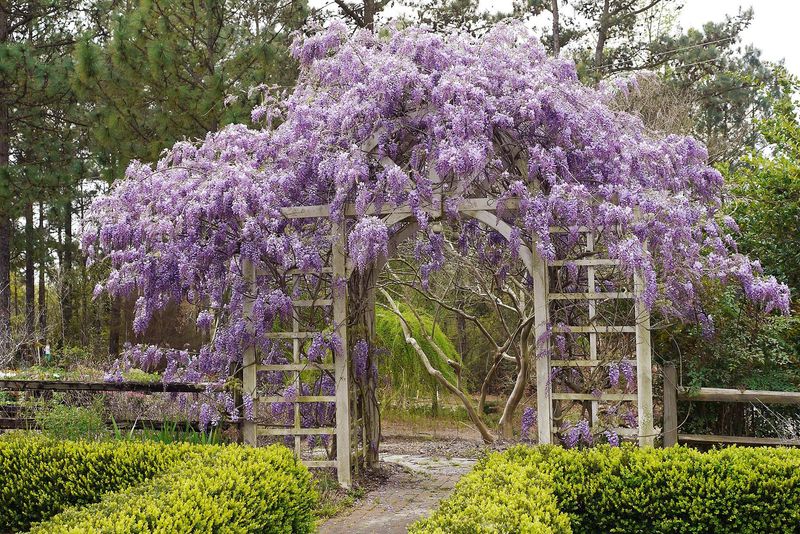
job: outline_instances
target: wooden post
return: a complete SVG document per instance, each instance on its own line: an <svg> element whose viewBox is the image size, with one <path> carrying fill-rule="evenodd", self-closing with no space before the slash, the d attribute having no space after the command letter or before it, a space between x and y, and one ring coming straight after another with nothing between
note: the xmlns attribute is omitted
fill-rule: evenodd
<svg viewBox="0 0 800 534"><path fill-rule="evenodd" d="M663 368L664 382L663 386L664 392L664 416L663 443L664 447L670 447L678 444L678 425L677 402L678 379L677 370L673 362L667 362Z"/></svg>
<svg viewBox="0 0 800 534"><path fill-rule="evenodd" d="M536 359L538 440L539 444L552 444L552 428L550 384L550 364L549 343L547 336L547 326L549 318L548 307L548 288L547 266L544 260L533 245L532 250L533 257L531 274L533 279L534 289L534 343Z"/></svg>
<svg viewBox="0 0 800 534"><path fill-rule="evenodd" d="M643 447L653 446L655 435L653 416L652 369L651 353L650 318L649 311L641 300L644 289L644 281L638 273L634 275L635 311L636 327L635 325L637 368L638 418L638 426L639 444Z"/></svg>
<svg viewBox="0 0 800 534"><path fill-rule="evenodd" d="M256 349L254 345L250 345L245 351L243 357L242 382L243 394L251 396L254 400L254 409L253 418L255 419L258 406L256 391L256 378L257 374ZM256 288L255 275L255 269L252 262L245 260L242 265L243 275L246 281L249 293L244 300L244 315L247 322L251 321ZM242 440L247 444L253 446L257 446L257 433L255 420L246 420L242 419ZM247 328L252 331L252 324L248 323Z"/></svg>
<svg viewBox="0 0 800 534"><path fill-rule="evenodd" d="M334 361L336 409L336 435L337 469L338 480L341 486L349 489L351 485L351 443L349 365L347 330L347 275L345 245L345 221L333 224L332 247L332 270L331 293L333 312L334 331L338 337L340 346L334 356Z"/></svg>

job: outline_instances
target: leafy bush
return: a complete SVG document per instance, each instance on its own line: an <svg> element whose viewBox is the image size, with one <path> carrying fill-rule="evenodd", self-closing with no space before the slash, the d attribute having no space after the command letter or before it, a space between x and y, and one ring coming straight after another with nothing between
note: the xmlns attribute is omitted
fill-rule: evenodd
<svg viewBox="0 0 800 534"><path fill-rule="evenodd" d="M313 510L317 499L308 470L295 459L291 451L281 446L258 449L235 446L199 446L187 444L167 445L149 442L102 443L53 441L38 438L0 440L0 497L4 505L0 513L0 531L25 529L34 521L50 519L34 526L30 532L220 532L246 532L305 533L314 530Z"/></svg>
<svg viewBox="0 0 800 534"><path fill-rule="evenodd" d="M97 439L108 435L102 412L102 406L95 402L91 407L75 407L53 402L36 413L36 424L48 438L74 440L84 439Z"/></svg>
<svg viewBox="0 0 800 534"><path fill-rule="evenodd" d="M0 440L0 503L0 531L25 529L33 522L45 519L71 505L82 505L98 501L104 493L119 490L144 481L168 469L195 452L189 445L167 446L151 442L103 443L59 441L35 437L12 435Z"/></svg>
<svg viewBox="0 0 800 534"><path fill-rule="evenodd" d="M485 459L457 485L455 493L432 516L413 525L411 532L422 533L452 532L515 532L538 533L652 532L657 533L708 532L721 533L794 532L800 521L800 451L785 449L761 449L731 448L703 453L685 448L645 449L602 447L585 451L567 450L555 447L517 448Z"/></svg>
<svg viewBox="0 0 800 534"><path fill-rule="evenodd" d="M235 446L210 448L210 453L185 463L177 469L126 491L109 494L98 503L79 509L70 509L33 528L32 533L132 532L144 531L178 533L199 532L226 532L305 533L314 531L314 509L316 494L311 488L311 475L287 448L277 445L264 449L254 449Z"/></svg>

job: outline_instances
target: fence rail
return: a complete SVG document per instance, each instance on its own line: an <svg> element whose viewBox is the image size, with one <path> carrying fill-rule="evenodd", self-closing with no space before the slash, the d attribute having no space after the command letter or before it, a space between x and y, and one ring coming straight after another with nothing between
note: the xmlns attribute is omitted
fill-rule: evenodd
<svg viewBox="0 0 800 534"><path fill-rule="evenodd" d="M690 390L679 385L676 366L667 363L664 368L664 446L669 447L679 443L707 445L711 444L765 446L787 446L800 447L800 439L793 439L703 434L679 434L678 413L678 401L722 402L727 403L747 403L793 405L800 405L800 392L790 392L712 388L708 387Z"/></svg>
<svg viewBox="0 0 800 534"><path fill-rule="evenodd" d="M210 390L208 384L145 382L102 382L80 381L44 380L4 379L0 381L0 391L29 392L59 392L78 391L103 392L129 392L150 394L161 393L204 393ZM200 425L197 421L185 420L180 421L141 419L114 420L117 428L127 430L135 428L140 429L159 430L173 427L177 430L199 430ZM37 426L34 418L24 416L20 404L1 404L0 409L0 430L21 429L32 429ZM235 423L225 422L223 426L235 426Z"/></svg>

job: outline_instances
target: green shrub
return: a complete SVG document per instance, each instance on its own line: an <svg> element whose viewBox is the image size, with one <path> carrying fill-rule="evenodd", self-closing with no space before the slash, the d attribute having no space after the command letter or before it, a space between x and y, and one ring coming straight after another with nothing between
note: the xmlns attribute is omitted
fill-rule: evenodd
<svg viewBox="0 0 800 534"><path fill-rule="evenodd" d="M102 414L102 407L96 403L91 407L75 407L53 402L37 412L36 417L36 424L47 437L58 439L74 440L87 439L97 439L107 436L108 432Z"/></svg>
<svg viewBox="0 0 800 534"><path fill-rule="evenodd" d="M187 533L192 532L221 532L306 533L315 531L313 511L317 499L308 470L295 458L289 449L277 445L263 449L255 449L236 446L208 447L209 453L187 462L177 469L126 491L106 495L99 503L77 509L70 509L33 528L31 533L137 532Z"/></svg>
<svg viewBox="0 0 800 534"><path fill-rule="evenodd" d="M167 446L150 442L106 443L58 441L28 435L22 436L11 435L0 440L0 509L0 531L25 529L33 522L48 518L70 505L82 505L98 501L104 493L119 490L144 481L170 468L196 452L190 445Z"/></svg>
<svg viewBox="0 0 800 534"><path fill-rule="evenodd" d="M703 453L685 448L647 449L601 447L585 451L565 450L557 447L517 448L484 459L458 484L454 493L431 517L415 524L410 531L418 533L453 532L495 532L656 533L736 533L795 532L800 522L800 451L785 449L761 449L731 448Z"/></svg>

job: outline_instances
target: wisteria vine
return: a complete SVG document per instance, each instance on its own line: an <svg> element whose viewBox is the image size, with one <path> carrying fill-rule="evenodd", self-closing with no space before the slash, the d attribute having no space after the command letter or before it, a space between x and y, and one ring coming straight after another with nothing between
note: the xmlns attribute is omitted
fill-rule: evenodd
<svg viewBox="0 0 800 534"><path fill-rule="evenodd" d="M255 344L266 361L280 359L283 348L267 336L276 320L292 314L291 293L284 271L293 268L312 273L324 265L331 246L331 224L344 222L349 204L356 215L347 219L347 250L356 267L363 270L388 251L389 240L398 229L371 212L408 206L419 227L415 250L425 274L441 267L443 240L431 223L438 218L462 229L461 245L468 245L478 225L464 221L457 208L469 198L497 198L501 216L514 228L511 240L491 244L511 251L497 256L515 262L520 243L531 243L546 260L559 254L549 232L551 226L617 229L606 236L608 252L628 274L638 273L645 282L644 303L669 318L710 323L699 298L704 279L739 284L747 298L769 311L790 309L788 289L771 277L763 277L758 263L736 252L734 221L719 216L724 184L720 173L708 165L706 148L692 137L651 135L638 118L614 110L609 103L616 91L636 89L626 82L594 88L581 84L572 61L548 57L536 37L520 24L500 24L480 38L460 33L444 35L418 28L349 32L343 24L333 23L327 29L295 41L292 50L302 69L296 88L285 98L262 86L262 103L251 113L256 126L231 125L199 142L179 142L154 165L134 162L109 194L93 202L81 243L91 261L107 259L112 270L97 292L136 299L134 330L142 335L158 310L173 302L188 302L198 307L197 328L214 333L197 352L163 351L170 377L223 383L248 346ZM281 208L330 204L329 219L286 219ZM245 260L255 264L260 273L253 290L242 272ZM331 341L318 339L314 354L330 349ZM245 316L245 300L255 299L251 320ZM434 203L443 198L441 215Z"/></svg>

